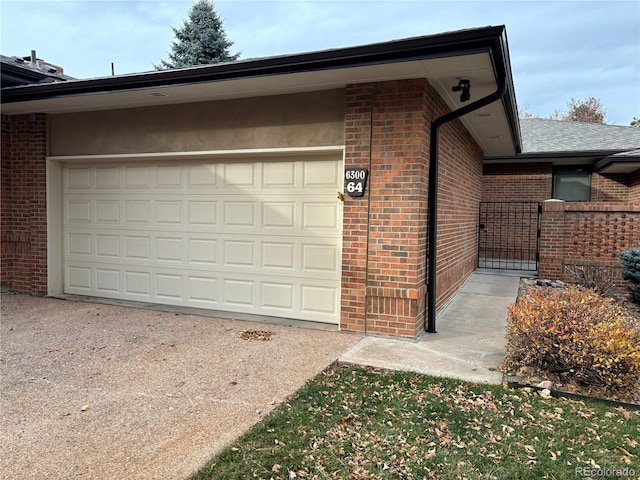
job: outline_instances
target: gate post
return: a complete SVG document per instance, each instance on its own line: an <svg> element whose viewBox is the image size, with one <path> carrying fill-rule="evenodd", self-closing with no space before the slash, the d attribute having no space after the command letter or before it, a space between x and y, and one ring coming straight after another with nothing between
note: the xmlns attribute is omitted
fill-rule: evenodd
<svg viewBox="0 0 640 480"><path fill-rule="evenodd" d="M543 278L556 279L561 278L563 273L564 233L564 222L565 202L561 200L551 199L543 202L540 220L539 266L538 268L539 276Z"/></svg>

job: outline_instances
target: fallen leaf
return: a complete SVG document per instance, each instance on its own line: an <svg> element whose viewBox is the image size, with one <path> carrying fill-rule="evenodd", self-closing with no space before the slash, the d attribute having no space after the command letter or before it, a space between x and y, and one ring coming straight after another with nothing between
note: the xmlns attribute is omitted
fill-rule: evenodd
<svg viewBox="0 0 640 480"><path fill-rule="evenodd" d="M247 340L252 340L267 341L271 339L273 332L264 330L248 330L240 332L240 338Z"/></svg>

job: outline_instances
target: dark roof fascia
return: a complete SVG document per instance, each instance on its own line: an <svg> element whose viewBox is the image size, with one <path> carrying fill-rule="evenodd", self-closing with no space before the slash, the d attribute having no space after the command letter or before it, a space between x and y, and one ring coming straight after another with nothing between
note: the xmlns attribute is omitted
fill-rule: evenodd
<svg viewBox="0 0 640 480"><path fill-rule="evenodd" d="M361 46L306 53L245 60L234 62L169 70L157 71L48 84L30 85L2 88L0 102L5 103L39 100L76 95L208 82L273 75L317 71L452 56L491 51L498 63L504 63L504 52L493 52L497 40L502 45L504 26L473 29Z"/></svg>
<svg viewBox="0 0 640 480"><path fill-rule="evenodd" d="M516 154L520 154L522 150L522 140L519 122L519 118L511 69L509 52L507 38L506 29L503 25L501 35L497 40L492 52L497 69L496 73L498 79L500 75L504 75L507 81L507 92L502 98L505 114L509 123L513 142Z"/></svg>
<svg viewBox="0 0 640 480"><path fill-rule="evenodd" d="M614 164L637 163L640 159L640 155L628 156L617 156L614 154L606 157L598 161L594 164L594 168L597 172L602 170Z"/></svg>
<svg viewBox="0 0 640 480"><path fill-rule="evenodd" d="M538 160L564 158L585 158L602 157L602 158L627 151L628 150L596 150L592 151L578 151L540 152L536 152L520 153L515 156L501 157L485 157L483 161L485 163L500 163L517 162L520 160Z"/></svg>

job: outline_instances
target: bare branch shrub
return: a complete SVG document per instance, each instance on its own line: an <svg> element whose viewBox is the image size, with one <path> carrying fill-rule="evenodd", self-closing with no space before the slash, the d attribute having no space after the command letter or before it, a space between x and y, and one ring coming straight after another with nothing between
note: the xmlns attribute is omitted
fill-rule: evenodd
<svg viewBox="0 0 640 480"><path fill-rule="evenodd" d="M590 289L594 290L601 295L608 296L614 293L617 285L610 270L606 265L600 264L589 264L583 265L573 264L564 266L569 275L571 283Z"/></svg>

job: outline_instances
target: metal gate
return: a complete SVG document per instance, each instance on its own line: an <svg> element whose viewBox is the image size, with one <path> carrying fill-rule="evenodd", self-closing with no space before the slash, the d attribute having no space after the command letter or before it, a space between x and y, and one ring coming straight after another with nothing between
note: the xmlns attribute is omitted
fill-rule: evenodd
<svg viewBox="0 0 640 480"><path fill-rule="evenodd" d="M479 211L479 239L478 268L537 271L539 258L539 241L541 204L537 202L480 202Z"/></svg>

